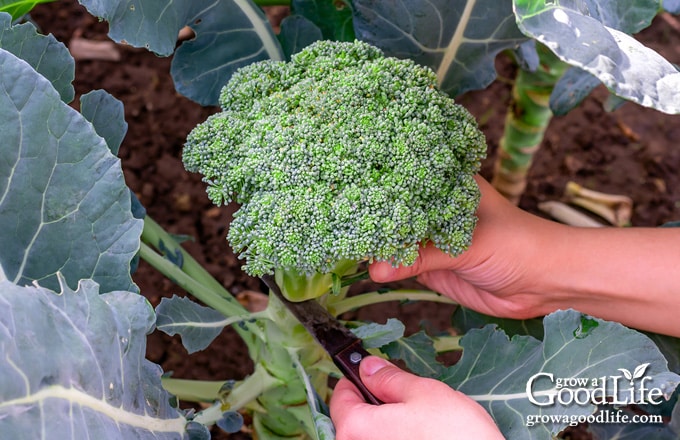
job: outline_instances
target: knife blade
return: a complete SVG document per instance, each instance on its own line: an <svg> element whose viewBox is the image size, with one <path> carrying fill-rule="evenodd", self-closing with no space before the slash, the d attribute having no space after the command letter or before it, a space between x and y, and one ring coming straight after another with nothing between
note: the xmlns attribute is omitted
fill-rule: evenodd
<svg viewBox="0 0 680 440"><path fill-rule="evenodd" d="M292 302L285 298L280 288L272 275L265 275L260 278L267 286L292 313L315 339L329 354L335 364L343 374L347 378L357 387L366 401L373 404L382 404L382 402L371 393L362 382L360 378L359 365L362 359L371 354L363 348L361 339L356 336L336 319L314 299L300 302Z"/></svg>

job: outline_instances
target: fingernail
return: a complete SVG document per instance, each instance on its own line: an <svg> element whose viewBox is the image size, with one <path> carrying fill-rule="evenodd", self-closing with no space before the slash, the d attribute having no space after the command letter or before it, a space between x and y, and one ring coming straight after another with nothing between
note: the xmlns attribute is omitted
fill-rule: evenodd
<svg viewBox="0 0 680 440"><path fill-rule="evenodd" d="M362 374L369 376L373 375L378 371L390 365L388 361L382 358L375 356L371 356L366 358L361 362L360 366Z"/></svg>

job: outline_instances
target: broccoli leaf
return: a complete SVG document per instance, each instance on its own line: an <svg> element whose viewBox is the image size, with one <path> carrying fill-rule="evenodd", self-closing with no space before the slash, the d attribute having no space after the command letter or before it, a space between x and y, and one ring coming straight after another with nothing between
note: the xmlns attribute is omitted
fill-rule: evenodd
<svg viewBox="0 0 680 440"><path fill-rule="evenodd" d="M479 313L467 308L458 306L452 316L452 324L459 334L466 334L469 330L482 327L489 324L495 324L502 329L507 335L511 337L517 334L522 335L529 335L539 339L543 339L543 325L541 320L537 318L524 320L517 320L506 318L499 318L493 317Z"/></svg>
<svg viewBox="0 0 680 440"><path fill-rule="evenodd" d="M75 76L75 63L68 50L64 44L57 41L55 37L51 35L46 36L39 34L33 24L28 23L12 26L12 17L0 11L0 47L25 61L51 82L60 95L62 100L67 103L73 100L75 93L72 83Z"/></svg>
<svg viewBox="0 0 680 440"><path fill-rule="evenodd" d="M32 10L37 4L51 2L56 0L0 0L0 12L6 12L11 14L13 20L16 20L22 17Z"/></svg>
<svg viewBox="0 0 680 440"><path fill-rule="evenodd" d="M81 113L86 119L92 123L97 134L104 138L112 154L117 156L121 144L127 131L127 124L124 118L124 109L122 103L107 92L103 90L95 90L81 96Z"/></svg>
<svg viewBox="0 0 680 440"><path fill-rule="evenodd" d="M592 75L578 68L574 67L566 70L565 72L555 85L550 97L550 108L554 115L564 115L577 106L601 83L599 79Z"/></svg>
<svg viewBox="0 0 680 440"><path fill-rule="evenodd" d="M645 333L657 346L664 355L669 364L669 369L672 371L680 374L680 338L654 333Z"/></svg>
<svg viewBox="0 0 680 440"><path fill-rule="evenodd" d="M198 0L183 2L168 2L164 0L79 0L91 13L108 21L110 29L109 36L116 42L124 41L136 47L144 47L162 56L174 54L171 69L176 89L185 96L204 105L217 105L220 89L237 68L264 59L283 60L283 53L274 33L262 11L249 0ZM175 51L178 33L185 26L190 26L196 35L193 39L186 41Z"/></svg>
<svg viewBox="0 0 680 440"><path fill-rule="evenodd" d="M183 437L187 420L169 405L169 395L161 386L161 369L145 359L146 335L154 326L153 310L144 297L131 292L117 291L99 295L98 286L90 280L84 280L75 292L62 283L60 294L38 286L21 287L6 281L0 282L0 378L0 428L3 438L22 438L71 439L94 438L111 440L118 439L178 439Z"/></svg>
<svg viewBox="0 0 680 440"><path fill-rule="evenodd" d="M402 338L385 346L381 347L381 351L393 359L399 359L403 360L411 371L418 375L430 377L439 377L445 370L444 366L436 360L437 354L432 340L425 332L421 331L410 336Z"/></svg>
<svg viewBox="0 0 680 440"><path fill-rule="evenodd" d="M315 24L306 18L300 15L293 15L283 19L281 26L281 30L278 37L287 60L294 54L298 52L308 45L323 38L321 31Z"/></svg>
<svg viewBox="0 0 680 440"><path fill-rule="evenodd" d="M324 0L291 0L291 9L294 14L301 15L316 25L321 30L323 39L352 42L355 38L352 20L352 12L348 1Z"/></svg>
<svg viewBox="0 0 680 440"><path fill-rule="evenodd" d="M371 323L366 324L351 330L355 335L361 339L365 348L378 348L393 342L403 337L405 329L404 323L395 318L389 318L385 324Z"/></svg>
<svg viewBox="0 0 680 440"><path fill-rule="evenodd" d="M453 96L469 90L482 89L495 79L494 57L502 50L516 47L528 38L517 29L510 1L480 0L436 0L425 3L419 0L406 0L398 3L369 0L354 0L354 24L357 38L379 47L389 55L404 58L408 57L423 65L429 66L436 72L440 87Z"/></svg>
<svg viewBox="0 0 680 440"><path fill-rule="evenodd" d="M591 318L573 310L556 312L544 318L544 338L542 342L529 336L516 336L510 339L493 325L469 332L460 342L464 349L462 359L438 378L475 399L486 408L508 439L550 439L567 425L563 420L558 423L538 424L530 428L526 426L524 416L531 414L542 415L588 415L598 410L594 404L537 406L528 399L527 386L530 378L538 373L551 373L556 378L579 378L596 379L607 378L606 395L615 397L621 401L625 400L629 387L622 385L615 387L616 376L621 377L619 369L633 371L642 364L649 363L645 375L650 377L647 388L658 387L669 396L680 381L680 376L668 371L666 361L653 342L645 336L620 324ZM533 383L533 391L542 398L556 391L555 384L546 380Z"/></svg>
<svg viewBox="0 0 680 440"><path fill-rule="evenodd" d="M0 49L0 130L3 134L0 169L0 245L3 250L0 261L5 277L17 284L27 284L37 279L44 287L56 289L58 285L56 273L60 272L72 287L81 279L94 279L104 292L116 290L137 290L130 276L130 264L139 246L142 222L133 218L131 211L130 193L124 181L119 159L112 155L104 140L96 134L89 122L60 99L59 95L49 82L26 63L5 50Z"/></svg>
<svg viewBox="0 0 680 440"><path fill-rule="evenodd" d="M612 2L603 0L580 2L574 7L569 1L567 5L555 2L515 0L515 9L518 19L517 23L524 33L546 45L562 60L595 76L615 94L644 106L651 107L670 114L680 113L680 72L659 54L643 45L629 35L649 25L659 8L659 2L652 0L641 1L633 0Z"/></svg>
<svg viewBox="0 0 680 440"><path fill-rule="evenodd" d="M187 298L174 295L171 299L163 298L157 308L157 328L170 335L181 334L182 343L189 353L193 353L205 349L221 332L227 323L224 316L215 310L198 304Z"/></svg>

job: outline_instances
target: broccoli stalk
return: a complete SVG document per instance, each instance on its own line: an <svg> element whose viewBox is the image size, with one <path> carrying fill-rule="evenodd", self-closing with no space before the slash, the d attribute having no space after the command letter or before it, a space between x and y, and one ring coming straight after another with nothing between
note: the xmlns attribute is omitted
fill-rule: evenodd
<svg viewBox="0 0 680 440"><path fill-rule="evenodd" d="M269 61L255 63L239 69L220 93L221 111L191 131L185 146L183 160L187 170L203 173L210 199L218 205L235 200L240 206L229 229L228 239L236 253L246 260L244 271L255 276L274 273L287 298L298 301L321 296L330 289L333 279L353 272L361 261L389 261L397 265L414 263L420 245L428 241L451 255L458 255L470 245L480 193L473 178L486 151L485 141L472 116L436 87L436 74L410 61L387 57L378 49L359 41L351 43L323 41L310 45L287 62Z"/></svg>

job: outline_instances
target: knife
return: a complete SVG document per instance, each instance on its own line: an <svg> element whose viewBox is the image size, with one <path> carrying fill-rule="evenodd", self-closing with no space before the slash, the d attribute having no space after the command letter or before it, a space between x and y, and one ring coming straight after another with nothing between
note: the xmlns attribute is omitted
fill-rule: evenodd
<svg viewBox="0 0 680 440"><path fill-rule="evenodd" d="M300 302L291 302L285 298L272 275L265 275L260 278L267 286L292 313L315 339L329 354L335 364L343 374L347 378L357 387L366 401L373 404L383 404L365 386L360 379L359 366L362 359L371 354L363 348L361 339L356 336L336 319L315 300L308 300Z"/></svg>

